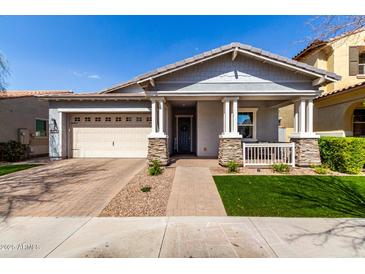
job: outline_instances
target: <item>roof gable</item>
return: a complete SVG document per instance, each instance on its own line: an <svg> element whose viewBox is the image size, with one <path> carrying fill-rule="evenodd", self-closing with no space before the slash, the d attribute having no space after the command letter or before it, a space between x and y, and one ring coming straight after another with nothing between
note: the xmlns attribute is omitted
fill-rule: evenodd
<svg viewBox="0 0 365 274"><path fill-rule="evenodd" d="M226 54L231 54L232 60L236 58L238 54L241 54L252 57L271 64L282 67L308 75L325 78L328 81L335 81L340 79L340 77L333 73L290 59L247 45L239 43L231 43L231 44L220 47L186 59L154 70L136 77L132 80L102 91L102 93L107 93L115 91L134 84L142 84L143 82L150 81L154 79L179 70L187 68Z"/></svg>

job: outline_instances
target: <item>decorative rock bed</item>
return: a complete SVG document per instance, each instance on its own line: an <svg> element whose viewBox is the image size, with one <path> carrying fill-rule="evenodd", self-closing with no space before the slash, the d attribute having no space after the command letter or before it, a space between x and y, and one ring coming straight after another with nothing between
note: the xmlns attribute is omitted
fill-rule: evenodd
<svg viewBox="0 0 365 274"><path fill-rule="evenodd" d="M103 210L100 214L100 216L107 217L130 216L128 217L137 216L165 216L166 214L167 205L171 190L175 172L175 168L164 168L163 173L157 176L149 176L146 167L133 178L111 201ZM145 193L140 189L150 187L151 189Z"/></svg>

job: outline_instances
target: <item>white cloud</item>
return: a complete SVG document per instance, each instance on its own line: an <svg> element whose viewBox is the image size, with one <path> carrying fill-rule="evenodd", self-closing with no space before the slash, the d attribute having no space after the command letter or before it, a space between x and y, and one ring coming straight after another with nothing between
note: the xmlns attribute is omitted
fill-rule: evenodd
<svg viewBox="0 0 365 274"><path fill-rule="evenodd" d="M94 75L88 75L88 78L93 79L101 79L100 75L96 74L92 74Z"/></svg>
<svg viewBox="0 0 365 274"><path fill-rule="evenodd" d="M97 79L101 79L101 76L97 74L90 74L86 72L74 71L72 71L72 73L75 77L82 78Z"/></svg>

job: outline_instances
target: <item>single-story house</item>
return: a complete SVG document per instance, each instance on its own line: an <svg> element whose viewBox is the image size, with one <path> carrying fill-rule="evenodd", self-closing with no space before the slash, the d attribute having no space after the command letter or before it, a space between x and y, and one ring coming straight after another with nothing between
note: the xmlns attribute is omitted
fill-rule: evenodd
<svg viewBox="0 0 365 274"><path fill-rule="evenodd" d="M37 98L38 95L70 94L70 91L42 90L33 91L25 90L10 90L0 92L0 143L13 140L29 146L30 151L29 152L30 156L35 156L48 155L49 148L48 143L48 119L49 107L48 102Z"/></svg>
<svg viewBox="0 0 365 274"><path fill-rule="evenodd" d="M256 48L239 43L232 43L141 75L129 81L104 90L99 93L83 94L66 94L42 96L50 102L49 119L50 157L56 159L72 157L146 157L150 161L157 160L164 165L168 164L171 155L182 154L191 154L201 157L217 157L220 164L225 165L232 159L240 163L257 160L263 161L281 153L275 150L288 144L278 144L278 107L295 103L296 107L295 123L296 129L292 136L292 141L296 143L295 151L298 165L306 165L319 162L317 136L313 132L313 99L320 94L319 86L341 79L336 74ZM281 157L290 157L283 149ZM264 157L261 151L266 149L267 153Z"/></svg>

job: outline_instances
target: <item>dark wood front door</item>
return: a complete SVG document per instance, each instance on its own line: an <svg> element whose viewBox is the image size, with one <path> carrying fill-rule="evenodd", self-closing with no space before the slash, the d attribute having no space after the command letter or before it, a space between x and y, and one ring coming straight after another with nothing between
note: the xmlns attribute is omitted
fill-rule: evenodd
<svg viewBox="0 0 365 274"><path fill-rule="evenodd" d="M182 117L178 118L178 152L181 153L191 153L191 126L191 118L189 117Z"/></svg>

